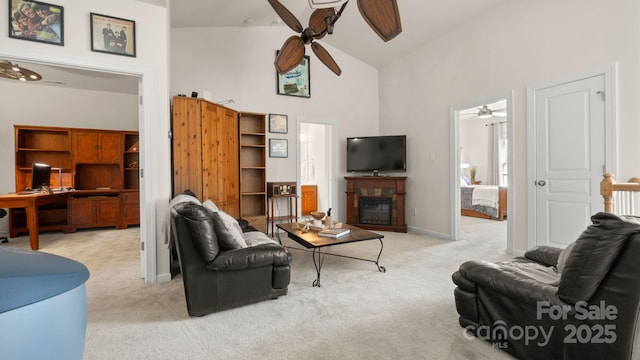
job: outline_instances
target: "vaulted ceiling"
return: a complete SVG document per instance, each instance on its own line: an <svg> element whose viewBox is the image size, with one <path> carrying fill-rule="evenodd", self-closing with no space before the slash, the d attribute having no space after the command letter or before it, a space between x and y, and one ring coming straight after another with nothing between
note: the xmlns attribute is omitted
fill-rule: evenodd
<svg viewBox="0 0 640 360"><path fill-rule="evenodd" d="M394 39L386 43L373 32L360 15L356 1L349 1L341 18L337 21L333 35L323 38L321 42L329 44L374 67L379 68L387 64L396 58L404 56L417 47L426 43L477 16L481 16L507 0L397 0L403 31ZM279 19L267 0L180 0L171 4L171 28L210 27L279 26L286 26ZM283 5L292 12L305 28L312 11L307 0L279 0Z"/></svg>
<svg viewBox="0 0 640 360"><path fill-rule="evenodd" d="M406 55L416 48L468 21L474 17L481 16L507 0L440 0L436 1L416 0L397 0L403 31L394 39L386 43L375 34L360 15L356 1L350 0L347 5L343 14L336 24L333 35L324 37L321 42L332 46L376 68L381 68L395 59ZM286 27L266 0L173 0L170 9L171 28L274 26ZM105 91L112 91L136 94L138 90L138 82L137 78L115 74L109 74L77 69L55 67L38 64L20 64L43 75L43 83L56 86ZM312 11L307 0L280 0L280 2L292 12L305 27ZM0 81L14 81L1 79Z"/></svg>

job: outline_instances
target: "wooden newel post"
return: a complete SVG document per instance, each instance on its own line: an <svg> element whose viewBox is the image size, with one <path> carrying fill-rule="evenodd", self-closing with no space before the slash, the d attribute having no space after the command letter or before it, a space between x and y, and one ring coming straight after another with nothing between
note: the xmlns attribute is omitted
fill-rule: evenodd
<svg viewBox="0 0 640 360"><path fill-rule="evenodd" d="M609 173L605 173L603 176L604 178L600 184L600 192L604 199L604 211L608 213L613 213L613 185L614 183L613 174Z"/></svg>

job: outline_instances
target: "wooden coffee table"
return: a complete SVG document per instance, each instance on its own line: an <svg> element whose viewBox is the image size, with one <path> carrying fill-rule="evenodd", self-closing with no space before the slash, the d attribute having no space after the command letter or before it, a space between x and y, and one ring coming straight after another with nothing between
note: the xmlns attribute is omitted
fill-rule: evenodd
<svg viewBox="0 0 640 360"><path fill-rule="evenodd" d="M376 263L375 264L380 272L386 272L386 268L380 265L379 261L384 245L382 240L385 236L363 229L349 225L342 225L342 227L350 230L350 234L337 238L318 236L317 232L312 230L304 232L299 228L297 223L283 223L276 226L288 234L289 238L308 249L312 249L314 265L317 273L317 277L313 282L313 287L320 287L320 283L321 271L325 255L330 255ZM381 247L376 259L374 260L343 255L323 252L322 248L344 244L376 239L380 241ZM278 240L282 243L280 236L280 232L277 232Z"/></svg>

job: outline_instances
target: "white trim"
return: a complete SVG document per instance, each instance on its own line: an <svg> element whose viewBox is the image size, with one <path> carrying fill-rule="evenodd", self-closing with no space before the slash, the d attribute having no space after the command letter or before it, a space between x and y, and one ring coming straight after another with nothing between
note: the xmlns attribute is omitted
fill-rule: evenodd
<svg viewBox="0 0 640 360"><path fill-rule="evenodd" d="M543 89L602 75L604 76L604 88L606 96L605 107L605 172L617 173L617 149L616 145L617 127L617 110L618 106L617 85L618 64L616 62L604 65L583 71L572 75L527 86L527 173L527 195L528 207L527 230L527 248L536 247L536 193L533 185L536 180L536 146L535 121L536 115L535 110L536 92Z"/></svg>
<svg viewBox="0 0 640 360"><path fill-rule="evenodd" d="M450 162L450 182L453 186L450 193L451 203L453 204L452 208L450 228L451 240L460 240L460 222L461 220L459 215L461 211L460 181L455 179L460 179L460 169L459 162L461 154L460 151L460 111L471 107L472 106L461 107L451 107L450 110L451 128L450 133L450 154L452 154L452 159Z"/></svg>
<svg viewBox="0 0 640 360"><path fill-rule="evenodd" d="M0 58L16 61L24 61L53 66L60 66L98 72L119 74L138 77L140 93L138 95L145 99L144 104L139 105L139 119L140 139L144 149L140 154L141 169L147 174L154 174L154 166L152 161L146 161L145 154L154 154L151 132L141 130L152 128L154 123L150 113L144 111L146 105L149 109L153 103L152 71L153 67L151 64L120 64L100 62L94 59L89 60L55 55L47 55L47 59L43 60L41 55L37 52L22 49L18 51L0 49ZM141 272L147 270L142 275L147 283L155 283L157 270L156 261L156 210L152 201L155 190L155 184L152 180L153 176L147 176L141 179L141 186L140 197L141 209L140 220L141 224L140 231L140 239L145 242L145 249L146 257L140 261L146 263L146 269L141 268Z"/></svg>
<svg viewBox="0 0 640 360"><path fill-rule="evenodd" d="M171 273L162 273L157 275L157 281L155 282L161 283L168 282L172 280L172 276Z"/></svg>
<svg viewBox="0 0 640 360"><path fill-rule="evenodd" d="M507 191L508 195L507 200L507 253L512 254L515 246L515 238L513 222L515 210L514 203L514 195L516 192L516 186L514 180L514 152L513 141L515 133L513 122L514 117L513 100L514 95L513 89L505 94L487 98L465 104L455 106L450 108L450 118L451 122L450 135L450 152L452 156L450 164L450 183L452 184L450 197L453 205L451 215L451 240L460 240L460 234L461 201L460 194L460 173L459 160L461 155L459 134L460 130L460 112L472 108L479 107L485 104L492 103L503 99L506 100L506 114L508 143L507 152L508 161L507 165L509 173L507 187Z"/></svg>
<svg viewBox="0 0 640 360"><path fill-rule="evenodd" d="M408 225L407 228L408 232L413 233L424 235L436 238L447 240L452 240L450 235L442 233L429 230L427 230L417 227Z"/></svg>

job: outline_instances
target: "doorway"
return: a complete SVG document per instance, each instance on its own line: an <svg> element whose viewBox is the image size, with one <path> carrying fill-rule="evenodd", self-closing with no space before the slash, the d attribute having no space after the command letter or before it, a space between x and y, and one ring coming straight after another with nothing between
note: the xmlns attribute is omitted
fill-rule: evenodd
<svg viewBox="0 0 640 360"><path fill-rule="evenodd" d="M513 182L509 172L512 167L513 147L511 143L512 135L512 94L488 99L483 101L451 108L452 127L451 136L451 181L452 217L451 232L453 240L466 239L472 230L461 228L467 224L477 229L480 226L492 228L491 232L487 232L487 236L495 236L496 230L506 241L507 252L511 252L513 248L512 226L511 222L513 210L512 200L509 194L513 192ZM477 197L478 193L485 193L485 198ZM472 237L478 239L477 230Z"/></svg>
<svg viewBox="0 0 640 360"><path fill-rule="evenodd" d="M119 65L99 66L92 62L82 61L71 62L65 58L50 57L45 61L34 58L26 58L13 54L0 51L0 56L4 59L34 66L41 66L50 67L58 71L69 73L80 71L86 74L95 74L96 80L103 78L109 80L105 74L117 74L117 77L130 79L137 83L137 94L141 99L146 94L148 98L152 98L151 94L150 81L144 82L143 78L150 78L150 71L141 67L135 67ZM144 178L140 178L140 276L148 283L157 282L156 253L155 226L155 211L147 203L146 199L150 199L154 191L153 185ZM143 129L150 129L153 122L149 114L144 112L144 105L140 102L138 109L137 119L140 143L144 144L140 149L140 168L147 170L147 173L153 173L153 164L148 162L145 155L151 152L149 146L151 142L149 138L150 134ZM56 91L54 86L51 91Z"/></svg>
<svg viewBox="0 0 640 360"><path fill-rule="evenodd" d="M333 217L337 216L337 200L334 181L335 165L334 125L329 123L309 120L300 120L298 124L298 155L298 182L301 187L300 215L308 215L310 211L321 211L326 212L331 208Z"/></svg>

